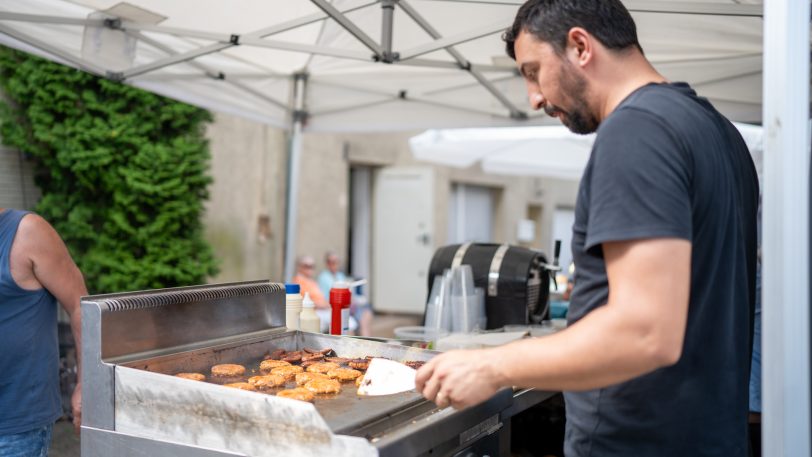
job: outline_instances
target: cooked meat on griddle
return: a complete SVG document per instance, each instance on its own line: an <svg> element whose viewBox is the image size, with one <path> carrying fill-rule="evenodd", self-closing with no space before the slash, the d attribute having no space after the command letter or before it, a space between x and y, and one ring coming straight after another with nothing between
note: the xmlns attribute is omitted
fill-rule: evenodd
<svg viewBox="0 0 812 457"><path fill-rule="evenodd" d="M325 360L329 362L338 363L336 364L342 365L346 364L352 359L341 357L325 357Z"/></svg>
<svg viewBox="0 0 812 457"><path fill-rule="evenodd" d="M324 356L326 356L331 353L333 353L333 349L331 348L318 349L308 348L303 348L304 352L311 354L320 354Z"/></svg>
<svg viewBox="0 0 812 457"><path fill-rule="evenodd" d="M263 375L250 377L247 382L258 389L266 389L282 385L286 382L286 378L284 376L276 374L272 374L268 375Z"/></svg>
<svg viewBox="0 0 812 457"><path fill-rule="evenodd" d="M328 371L327 375L332 378L342 382L348 381L352 381L362 375L361 371L353 369L347 368L337 368L332 370Z"/></svg>
<svg viewBox="0 0 812 457"><path fill-rule="evenodd" d="M270 360L265 360L260 363L260 370L266 372L270 371L274 368L285 366L289 366L292 365L288 362L280 360L272 360L268 359Z"/></svg>
<svg viewBox="0 0 812 457"><path fill-rule="evenodd" d="M212 375L222 377L231 377L240 376L245 373L245 367L241 365L233 364L220 364L218 365L214 365L211 369Z"/></svg>
<svg viewBox="0 0 812 457"><path fill-rule="evenodd" d="M174 376L178 377L191 380L198 381L205 381L206 377L202 374L200 373L179 373Z"/></svg>
<svg viewBox="0 0 812 457"><path fill-rule="evenodd" d="M288 365L290 366L284 366L273 368L270 373L274 375L278 375L283 376L286 380L290 380L294 378L296 374L305 371L301 366Z"/></svg>
<svg viewBox="0 0 812 457"><path fill-rule="evenodd" d="M246 382L236 382L238 383L234 383L224 384L225 387L240 389L241 390L254 391L256 390L254 386L253 385Z"/></svg>
<svg viewBox="0 0 812 457"><path fill-rule="evenodd" d="M295 375L295 381L298 386L302 386L313 380L318 379L330 379L330 377L324 374L319 373L307 372L302 372L304 373L299 373Z"/></svg>
<svg viewBox="0 0 812 457"><path fill-rule="evenodd" d="M411 368L416 369L418 369L423 366L426 362L424 361L405 361L403 363Z"/></svg>
<svg viewBox="0 0 812 457"><path fill-rule="evenodd" d="M288 398L297 400L301 401L312 402L314 398L314 393L306 389L301 387L297 387L297 388L279 391L276 395L280 397Z"/></svg>
<svg viewBox="0 0 812 457"><path fill-rule="evenodd" d="M355 381L355 383L356 387L360 387L363 382L364 378L364 377L362 374L361 376L357 377Z"/></svg>
<svg viewBox="0 0 812 457"><path fill-rule="evenodd" d="M289 352L284 355L281 359L282 360L291 363L296 363L301 361L302 359L302 351L296 351L292 352Z"/></svg>
<svg viewBox="0 0 812 457"><path fill-rule="evenodd" d="M277 349L273 351L264 359L280 360L285 355L287 351L283 349Z"/></svg>
<svg viewBox="0 0 812 457"><path fill-rule="evenodd" d="M348 362L349 367L357 370L366 371L368 368L370 360L365 358L359 359L353 359Z"/></svg>
<svg viewBox="0 0 812 457"><path fill-rule="evenodd" d="M330 362L321 362L308 366L307 369L308 372L312 372L325 374L332 369L339 368L338 364Z"/></svg>
<svg viewBox="0 0 812 457"><path fill-rule="evenodd" d="M301 359L304 364L304 362L315 361L319 361L324 359L324 355L320 353L312 353L308 354L303 354Z"/></svg>
<svg viewBox="0 0 812 457"><path fill-rule="evenodd" d="M314 393L319 394L335 394L340 392L341 386L339 382L335 380L331 379L314 379L304 385L304 388Z"/></svg>
<svg viewBox="0 0 812 457"><path fill-rule="evenodd" d="M322 363L324 362L321 360L308 360L310 361L305 361L301 362L300 366L305 369L310 366L315 364Z"/></svg>

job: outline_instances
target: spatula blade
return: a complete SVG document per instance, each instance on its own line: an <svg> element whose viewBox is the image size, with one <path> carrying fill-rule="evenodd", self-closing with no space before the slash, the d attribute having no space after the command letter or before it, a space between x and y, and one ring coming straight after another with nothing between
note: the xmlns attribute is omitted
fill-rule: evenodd
<svg viewBox="0 0 812 457"><path fill-rule="evenodd" d="M357 393L360 395L375 396L396 394L416 389L415 382L416 370L409 367L401 363L385 359L375 358L371 360Z"/></svg>

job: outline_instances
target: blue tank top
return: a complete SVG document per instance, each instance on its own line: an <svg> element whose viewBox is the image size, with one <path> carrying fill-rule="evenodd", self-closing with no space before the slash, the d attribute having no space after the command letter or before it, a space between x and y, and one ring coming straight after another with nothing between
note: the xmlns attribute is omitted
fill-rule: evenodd
<svg viewBox="0 0 812 457"><path fill-rule="evenodd" d="M53 423L61 414L58 363L57 310L56 299L46 289L26 290L19 287L12 278L10 268L10 255L12 244L20 222L27 212L9 209L0 212L0 435L16 434Z"/></svg>

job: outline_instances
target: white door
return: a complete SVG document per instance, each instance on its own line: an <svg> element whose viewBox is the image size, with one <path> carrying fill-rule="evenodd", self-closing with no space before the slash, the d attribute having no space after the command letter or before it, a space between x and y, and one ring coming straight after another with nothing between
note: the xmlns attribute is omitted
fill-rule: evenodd
<svg viewBox="0 0 812 457"><path fill-rule="evenodd" d="M434 173L430 168L412 167L392 167L379 170L374 180L373 240L373 306L376 311L417 314L423 314L425 306L428 268L435 248L434 225Z"/></svg>
<svg viewBox="0 0 812 457"><path fill-rule="evenodd" d="M489 187L463 184L453 184L449 205L448 244L459 244L471 242L489 242L493 241L492 229L494 217L493 210L493 192Z"/></svg>

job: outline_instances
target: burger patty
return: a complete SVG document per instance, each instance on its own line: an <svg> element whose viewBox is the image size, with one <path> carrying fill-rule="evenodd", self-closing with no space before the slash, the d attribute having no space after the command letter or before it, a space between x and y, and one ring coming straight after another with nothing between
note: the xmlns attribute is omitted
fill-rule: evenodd
<svg viewBox="0 0 812 457"><path fill-rule="evenodd" d="M297 373L300 373L304 371L303 367L291 365L289 366L283 366L272 369L270 373L275 375L279 375L284 377L286 381L293 379Z"/></svg>
<svg viewBox="0 0 812 457"><path fill-rule="evenodd" d="M340 392L341 386L339 382L335 380L331 379L314 379L305 384L304 388L314 393L319 394L336 394Z"/></svg>
<svg viewBox="0 0 812 457"><path fill-rule="evenodd" d="M204 375L200 373L179 373L174 376L178 377L191 380L198 381L205 381L206 379L205 375Z"/></svg>
<svg viewBox="0 0 812 457"><path fill-rule="evenodd" d="M212 366L211 371L213 376L227 377L242 376L245 372L245 367L241 365L233 364L220 364Z"/></svg>
<svg viewBox="0 0 812 457"><path fill-rule="evenodd" d="M241 390L254 391L256 390L254 386L253 385L246 382L236 382L238 383L234 383L224 384L225 387L240 389Z"/></svg>
<svg viewBox="0 0 812 457"><path fill-rule="evenodd" d="M359 371L354 369L348 368L338 368L328 371L327 375L331 378L335 379L339 381L352 381L361 376L363 374Z"/></svg>
<svg viewBox="0 0 812 457"><path fill-rule="evenodd" d="M288 398L301 401L312 402L315 397L314 393L302 387L298 387L293 389L283 390L275 394L280 397Z"/></svg>
<svg viewBox="0 0 812 457"><path fill-rule="evenodd" d="M268 359L270 360L263 360L260 364L260 371L270 371L274 368L285 366L290 366L291 364L287 361Z"/></svg>
<svg viewBox="0 0 812 457"><path fill-rule="evenodd" d="M253 376L248 379L248 383L255 387L259 389L265 389L274 387L278 387L286 382L286 378L284 376L276 374L271 374L269 375Z"/></svg>

